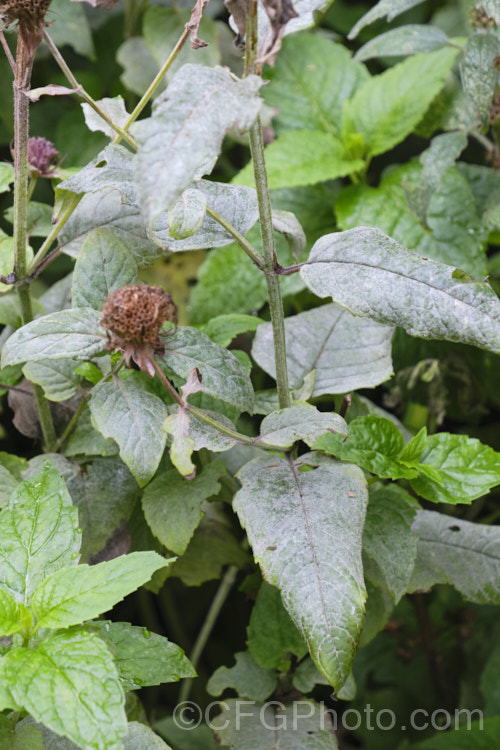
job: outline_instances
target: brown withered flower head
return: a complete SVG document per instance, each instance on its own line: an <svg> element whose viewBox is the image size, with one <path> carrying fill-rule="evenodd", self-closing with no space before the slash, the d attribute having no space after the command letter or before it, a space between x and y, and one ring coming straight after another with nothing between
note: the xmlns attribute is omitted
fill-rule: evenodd
<svg viewBox="0 0 500 750"><path fill-rule="evenodd" d="M121 350L127 365L133 360L139 368L154 378L154 370L150 359L156 354L164 354L166 346L159 335L164 322L171 321L177 325L177 308L170 295L160 287L132 283L110 293L103 308L102 326L108 333L109 341L107 346L108 350Z"/></svg>
<svg viewBox="0 0 500 750"><path fill-rule="evenodd" d="M48 177L52 177L59 164L53 163L60 155L53 143L41 137L30 137L28 143L28 161L30 170L33 176Z"/></svg>
<svg viewBox="0 0 500 750"><path fill-rule="evenodd" d="M51 1L52 0L0 0L0 18L7 27L16 21L18 23L19 33L29 51L30 56L34 54L41 40L45 23L45 16Z"/></svg>

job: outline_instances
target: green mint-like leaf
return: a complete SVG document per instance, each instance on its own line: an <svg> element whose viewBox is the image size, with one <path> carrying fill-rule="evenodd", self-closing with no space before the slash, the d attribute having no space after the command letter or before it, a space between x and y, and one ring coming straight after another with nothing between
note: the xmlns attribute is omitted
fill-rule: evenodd
<svg viewBox="0 0 500 750"><path fill-rule="evenodd" d="M21 603L15 599L4 589L0 587L0 636L6 636L25 630L29 630L32 624L31 616L28 609Z"/></svg>
<svg viewBox="0 0 500 750"><path fill-rule="evenodd" d="M13 164L5 163L5 162L0 165L0 193L7 192L10 188L10 184L14 183L14 168Z"/></svg>
<svg viewBox="0 0 500 750"><path fill-rule="evenodd" d="M227 347L236 336L243 333L255 331L263 321L261 318L249 315L230 313L231 314L222 315L211 318L209 322L202 327L203 332L208 335L213 342L223 347Z"/></svg>
<svg viewBox="0 0 500 750"><path fill-rule="evenodd" d="M124 750L121 741L127 731L127 723L123 706L124 696L111 655L101 639L96 635L77 630L53 635L41 642L36 649L20 648L11 650L0 662L0 681L8 686L9 697L0 694L0 708L26 709L36 721L42 723L57 734L69 738L83 750Z"/></svg>
<svg viewBox="0 0 500 750"><path fill-rule="evenodd" d="M248 651L235 654L236 664L232 667L221 666L213 673L207 684L207 691L210 695L219 696L226 688L234 688L240 697L245 697L255 701L265 701L274 691L277 684L277 676L275 670L260 667L253 659Z"/></svg>
<svg viewBox="0 0 500 750"><path fill-rule="evenodd" d="M0 463L0 507L5 506L18 484L18 481L6 467Z"/></svg>
<svg viewBox="0 0 500 750"><path fill-rule="evenodd" d="M77 511L62 479L51 463L45 462L43 468L30 479L20 483L16 488L7 507L0 512L0 582L17 601L27 604L38 585L55 571L76 562L81 542L81 532L78 528Z"/></svg>
<svg viewBox="0 0 500 750"><path fill-rule="evenodd" d="M420 24L408 24L380 34L366 43L356 53L354 57L355 61L363 61L378 57L399 57L421 53L431 52L441 48L448 43L448 38L445 32L438 28L430 25Z"/></svg>
<svg viewBox="0 0 500 750"><path fill-rule="evenodd" d="M389 22L402 13L423 2L425 0L379 0L376 6L363 15L350 32L349 37L351 39L355 38L359 32L366 26L381 18L386 18Z"/></svg>
<svg viewBox="0 0 500 750"><path fill-rule="evenodd" d="M43 581L32 597L31 606L38 623L41 627L58 628L66 628L97 616L113 607L116 603L148 581L156 570L166 566L171 562L154 552L135 552L92 566L82 565L57 571Z"/></svg>
<svg viewBox="0 0 500 750"><path fill-rule="evenodd" d="M81 378L75 371L79 362L74 359L47 359L26 363L23 368L23 372L26 378L32 382L42 386L46 398L54 402L64 401L72 397L77 393Z"/></svg>

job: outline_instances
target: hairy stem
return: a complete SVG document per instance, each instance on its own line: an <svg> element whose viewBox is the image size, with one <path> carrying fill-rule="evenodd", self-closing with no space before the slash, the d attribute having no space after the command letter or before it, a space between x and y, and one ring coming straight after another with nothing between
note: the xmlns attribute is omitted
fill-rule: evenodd
<svg viewBox="0 0 500 750"><path fill-rule="evenodd" d="M250 144L258 201L264 265L273 332L277 388L280 408L290 407L291 403L287 367L284 316L279 277L275 274L278 264L276 256L272 217L272 212L265 160L261 121L259 116L250 130ZM257 55L257 19L258 5L257 0L250 0L247 16L246 51L246 60L245 69L247 74L255 70Z"/></svg>
<svg viewBox="0 0 500 750"><path fill-rule="evenodd" d="M39 265L46 255L59 233L71 216L84 195L73 194L68 201L59 215L56 223L49 234L46 238L36 254L30 266L29 271L31 274L36 273L37 266Z"/></svg>

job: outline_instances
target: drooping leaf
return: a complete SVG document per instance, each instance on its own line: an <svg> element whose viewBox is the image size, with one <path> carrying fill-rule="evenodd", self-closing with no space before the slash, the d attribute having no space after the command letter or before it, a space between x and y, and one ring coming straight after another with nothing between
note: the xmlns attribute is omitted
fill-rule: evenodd
<svg viewBox="0 0 500 750"><path fill-rule="evenodd" d="M123 746L120 741L127 732L127 723L123 706L124 696L110 652L98 636L79 630L71 630L50 636L41 642L36 649L20 648L11 650L0 662L0 673L3 684L8 685L9 698L5 699L2 692L2 708L26 709L32 717L57 733L73 740L81 750L121 750Z"/></svg>
<svg viewBox="0 0 500 750"><path fill-rule="evenodd" d="M38 585L50 575L62 567L73 564L78 556L81 540L81 532L78 528L77 511L62 479L52 464L44 462L43 467L30 480L26 480L17 485L10 499L9 505L0 512L0 535L2 542L0 549L0 582L17 601L27 603Z"/></svg>
<svg viewBox="0 0 500 750"><path fill-rule="evenodd" d="M348 677L361 625L365 596L361 562L361 537L367 498L363 475L358 468L332 462L302 473L300 464L279 459L263 458L253 460L242 468L238 475L243 486L234 499L234 507L248 535L256 559L263 571L266 580L280 589L284 605L303 636L317 667L337 690ZM276 496L282 499L276 504Z"/></svg>
<svg viewBox="0 0 500 750"><path fill-rule="evenodd" d="M311 447L318 436L328 431L338 433L341 439L345 439L347 432L347 426L343 418L333 412L321 412L309 404L297 405L270 413L262 422L260 428L260 437L256 438L255 443L258 447L261 440L286 450L290 449L297 440L302 440Z"/></svg>
<svg viewBox="0 0 500 750"><path fill-rule="evenodd" d="M453 268L418 256L402 247L379 230L365 227L348 231L326 236L317 242L311 252L308 263L301 268L301 275L308 287L320 297L330 296L338 303L357 315L369 317L381 323L402 326L410 335L467 343L496 352L500 352L500 302L487 282L477 282L455 278Z"/></svg>
<svg viewBox="0 0 500 750"><path fill-rule="evenodd" d="M109 610L119 601L150 579L153 573L171 562L154 552L134 552L93 566L81 565L56 571L49 576L38 586L31 600L31 606L40 626L54 628L66 628L97 616Z"/></svg>
<svg viewBox="0 0 500 750"><path fill-rule="evenodd" d="M37 319L17 330L12 335L5 343L2 349L2 366L48 359L89 359L106 351L106 338L104 332L100 327L100 313L90 308L83 308L74 310L63 310Z"/></svg>
<svg viewBox="0 0 500 750"><path fill-rule="evenodd" d="M235 654L236 664L232 667L221 666L213 673L207 684L207 691L210 695L217 696L221 695L226 688L234 688L240 697L245 697L255 701L265 701L275 690L277 683L276 671L270 669L266 669L256 664L250 653L246 651Z"/></svg>
<svg viewBox="0 0 500 750"><path fill-rule="evenodd" d="M154 534L166 548L181 556L186 550L195 530L205 513L199 508L202 502L212 496L217 495L220 489L219 480L225 473L225 464L219 459L210 463L198 476L191 480L181 477L176 470L170 470L158 476L148 486L144 492L142 502L145 517Z"/></svg>
<svg viewBox="0 0 500 750"><path fill-rule="evenodd" d="M250 76L241 81L234 81L228 72L220 68L209 69L201 66L185 65L175 75L166 92L156 100L152 117L135 124L132 131L140 146L136 161L137 192L140 205L149 227L161 212L169 208L194 179L201 177L211 171L218 156L222 141L228 129L236 126L241 130L248 129L259 112L261 102L257 94L262 82L255 76Z"/></svg>
<svg viewBox="0 0 500 750"><path fill-rule="evenodd" d="M418 511L411 530L419 536L416 565L408 591L426 590L436 584L450 584L459 590L466 599L481 604L498 604L500 600L500 530L496 527L465 521L432 511Z"/></svg>
<svg viewBox="0 0 500 750"><path fill-rule="evenodd" d="M65 401L73 397L77 392L82 378L75 373L75 369L78 365L78 361L73 359L47 359L33 362L28 362L23 368L23 372L26 378L32 382L42 386L46 398L55 402Z"/></svg>
<svg viewBox="0 0 500 750"><path fill-rule="evenodd" d="M350 39L355 38L362 29L366 26L381 18L386 18L389 22L402 13L423 2L425 0L379 0L375 7L371 9L358 21L349 34Z"/></svg>
<svg viewBox="0 0 500 750"><path fill-rule="evenodd" d="M136 479L140 487L144 486L154 475L162 457L166 442L166 435L163 429L163 422L168 415L167 407L160 398L151 391L145 378L132 376L122 380L116 379L111 382L100 383L93 389L90 408L96 427L105 437L114 439L120 448L120 456Z"/></svg>
<svg viewBox="0 0 500 750"><path fill-rule="evenodd" d="M287 318L285 324L287 347L287 362L291 388L299 388L310 371L315 371L313 398L324 394L343 393L363 387L374 387L392 375L391 342L393 329L354 316L337 305L330 304ZM275 378L275 366L271 324L266 323L258 328L252 349L252 357L267 372Z"/></svg>
<svg viewBox="0 0 500 750"><path fill-rule="evenodd" d="M475 33L468 39L464 58L460 66L460 71L463 88L466 95L471 101L480 123L484 126L488 124L489 112L498 78L498 71L494 64L494 60L500 55L500 40L493 34Z"/></svg>
<svg viewBox="0 0 500 750"><path fill-rule="evenodd" d="M346 144L352 135L361 136L367 158L383 153L394 147L411 133L423 116L434 98L443 85L459 50L447 47L428 54L415 55L372 78L360 88L350 100L345 103L342 114L342 136Z"/></svg>
<svg viewBox="0 0 500 750"><path fill-rule="evenodd" d="M91 624L92 631L97 633L103 639L113 656L114 663L118 671L121 683L124 691L134 690L142 687L177 681L183 678L195 677L196 673L181 648L166 638L141 627L136 627L124 622L114 622L99 620Z"/></svg>
<svg viewBox="0 0 500 750"><path fill-rule="evenodd" d="M289 245L290 252L294 259L299 261L306 247L307 241L304 231L297 218L293 213L281 210L273 210L272 217L273 228L277 231L284 235Z"/></svg>
<svg viewBox="0 0 500 750"><path fill-rule="evenodd" d="M378 57L401 57L414 54L431 52L441 48L448 43L448 36L440 29L431 25L409 24L390 30L375 37L362 46L355 54L354 59L359 62Z"/></svg>

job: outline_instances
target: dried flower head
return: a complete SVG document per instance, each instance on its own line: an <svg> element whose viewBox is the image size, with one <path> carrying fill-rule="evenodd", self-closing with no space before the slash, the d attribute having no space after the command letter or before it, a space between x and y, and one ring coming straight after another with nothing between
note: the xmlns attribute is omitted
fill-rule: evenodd
<svg viewBox="0 0 500 750"><path fill-rule="evenodd" d="M161 328L165 322L172 321L177 325L177 308L170 295L160 287L137 284L131 284L114 291L109 295L103 308L102 326L108 333L109 340L108 349L122 351L128 367L132 359L142 371L146 371L153 378L154 370L150 360L156 354L164 354L165 346L160 337Z"/></svg>
<svg viewBox="0 0 500 750"><path fill-rule="evenodd" d="M19 33L28 49L30 56L34 53L41 40L45 23L45 16L51 1L52 0L0 0L0 18L4 23L6 27L17 21L19 29Z"/></svg>
<svg viewBox="0 0 500 750"><path fill-rule="evenodd" d="M53 143L41 137L31 137L28 143L28 158L29 166L33 176L52 177L58 165L53 163L60 155Z"/></svg>

